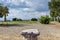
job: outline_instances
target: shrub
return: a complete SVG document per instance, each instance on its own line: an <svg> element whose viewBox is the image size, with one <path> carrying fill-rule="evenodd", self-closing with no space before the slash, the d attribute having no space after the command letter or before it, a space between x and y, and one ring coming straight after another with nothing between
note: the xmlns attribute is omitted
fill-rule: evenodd
<svg viewBox="0 0 60 40"><path fill-rule="evenodd" d="M22 19L18 19L15 21L22 21Z"/></svg>
<svg viewBox="0 0 60 40"><path fill-rule="evenodd" d="M45 24L49 24L50 20L49 16L41 16L40 21L40 23Z"/></svg>
<svg viewBox="0 0 60 40"><path fill-rule="evenodd" d="M17 18L13 18L13 21L17 21Z"/></svg>
<svg viewBox="0 0 60 40"><path fill-rule="evenodd" d="M22 21L22 19L14 18L13 17L13 21Z"/></svg>
<svg viewBox="0 0 60 40"><path fill-rule="evenodd" d="M38 21L36 18L32 18L31 21Z"/></svg>

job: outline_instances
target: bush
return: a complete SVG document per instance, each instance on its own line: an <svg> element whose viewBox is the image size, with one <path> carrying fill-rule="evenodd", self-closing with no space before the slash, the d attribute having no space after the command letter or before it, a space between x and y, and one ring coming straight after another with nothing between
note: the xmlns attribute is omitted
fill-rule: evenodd
<svg viewBox="0 0 60 40"><path fill-rule="evenodd" d="M38 21L36 18L32 18L31 21Z"/></svg>
<svg viewBox="0 0 60 40"><path fill-rule="evenodd" d="M49 24L50 23L50 19L49 16L41 16L40 21L40 23L45 24Z"/></svg>
<svg viewBox="0 0 60 40"><path fill-rule="evenodd" d="M22 19L18 19L15 21L22 21Z"/></svg>
<svg viewBox="0 0 60 40"><path fill-rule="evenodd" d="M22 19L13 18L13 21L22 21Z"/></svg>
<svg viewBox="0 0 60 40"><path fill-rule="evenodd" d="M13 18L13 21L17 21L17 18Z"/></svg>

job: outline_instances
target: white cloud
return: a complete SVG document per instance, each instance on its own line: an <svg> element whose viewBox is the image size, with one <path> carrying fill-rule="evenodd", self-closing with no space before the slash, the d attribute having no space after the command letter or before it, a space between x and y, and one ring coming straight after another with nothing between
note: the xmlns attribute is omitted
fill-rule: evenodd
<svg viewBox="0 0 60 40"><path fill-rule="evenodd" d="M49 15L50 12L48 11L44 11L46 12L41 12L41 15L45 16L43 15Z"/></svg>
<svg viewBox="0 0 60 40"><path fill-rule="evenodd" d="M44 12L40 12L34 11L36 12L32 12L26 13L28 12L23 12L23 10L21 12L21 9L10 9L9 12L10 12L7 18L7 19L18 18L25 19L38 18L43 15L44 16L45 15L49 15L49 11ZM27 8L23 9L25 10L30 10Z"/></svg>
<svg viewBox="0 0 60 40"><path fill-rule="evenodd" d="M24 1L27 3L25 4L31 7L35 6L34 5L33 3L29 1Z"/></svg>
<svg viewBox="0 0 60 40"><path fill-rule="evenodd" d="M19 1L17 0L8 0L7 3L10 3L12 5L20 5L20 0Z"/></svg>
<svg viewBox="0 0 60 40"><path fill-rule="evenodd" d="M21 2L24 2L26 0L21 0Z"/></svg>
<svg viewBox="0 0 60 40"><path fill-rule="evenodd" d="M17 5L15 6L20 5L20 3L26 2L25 3L30 6L32 5L32 3L26 0L0 0L0 2L4 2L4 3L12 5Z"/></svg>
<svg viewBox="0 0 60 40"><path fill-rule="evenodd" d="M10 5L20 5L21 1L22 0L2 0L0 1Z"/></svg>
<svg viewBox="0 0 60 40"><path fill-rule="evenodd" d="M9 17L13 17L11 18L15 17L19 17L19 10L15 9L10 9L9 12Z"/></svg>
<svg viewBox="0 0 60 40"><path fill-rule="evenodd" d="M36 10L32 8L23 8L22 11L29 12L34 12Z"/></svg>
<svg viewBox="0 0 60 40"><path fill-rule="evenodd" d="M18 8L18 7L15 8L12 8L12 9L10 8L10 10L9 11L10 13L9 13L9 16L7 17L9 19L10 18L10 19L15 17L17 17L17 18L22 18L22 19L30 19L30 18L34 18L35 16L37 18L40 17L41 15L49 15L49 11L43 12L44 9L45 8L45 10L47 9L45 7L48 7L46 6L47 5L45 1L48 1L48 0L0 0L0 2L5 1L3 2L6 5L6 4L9 4L9 6L15 5L15 6L21 6L22 7L23 5L30 6L25 8ZM38 12L38 11L36 11L36 8L37 10L42 9L40 11L42 10L42 12ZM20 4L23 4L23 5L20 5ZM38 8L39 6L40 8ZM24 4L24 3L26 3ZM45 2L45 3L44 3ZM29 7L30 7L30 8ZM44 8L43 8L44 7ZM18 8L18 9L17 9Z"/></svg>

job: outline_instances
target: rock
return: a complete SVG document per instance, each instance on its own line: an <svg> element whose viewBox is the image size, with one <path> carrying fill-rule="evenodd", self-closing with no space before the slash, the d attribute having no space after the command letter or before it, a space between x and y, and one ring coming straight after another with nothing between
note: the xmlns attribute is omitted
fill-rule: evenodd
<svg viewBox="0 0 60 40"><path fill-rule="evenodd" d="M28 30L24 30L21 32L21 36L22 35L26 38L23 40L27 39L25 40L37 40L37 36L41 33L36 29L26 29Z"/></svg>

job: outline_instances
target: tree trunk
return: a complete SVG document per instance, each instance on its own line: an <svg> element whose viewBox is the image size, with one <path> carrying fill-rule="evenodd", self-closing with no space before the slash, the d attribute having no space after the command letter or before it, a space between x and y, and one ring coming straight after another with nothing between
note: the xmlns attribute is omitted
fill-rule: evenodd
<svg viewBox="0 0 60 40"><path fill-rule="evenodd" d="M59 22L59 17L57 17L57 22Z"/></svg>
<svg viewBox="0 0 60 40"><path fill-rule="evenodd" d="M54 23L55 21L55 16L54 18Z"/></svg>
<svg viewBox="0 0 60 40"><path fill-rule="evenodd" d="M6 23L6 15L4 15L4 20Z"/></svg>

